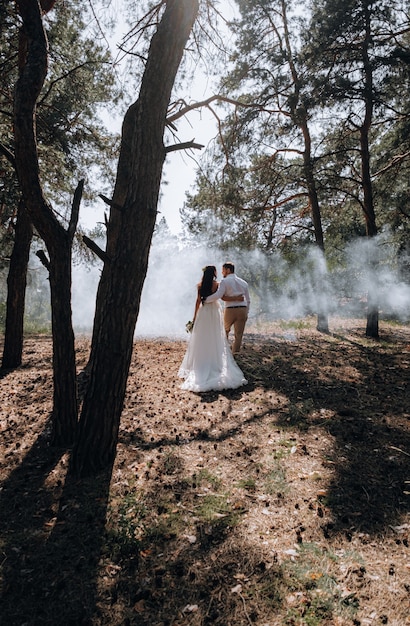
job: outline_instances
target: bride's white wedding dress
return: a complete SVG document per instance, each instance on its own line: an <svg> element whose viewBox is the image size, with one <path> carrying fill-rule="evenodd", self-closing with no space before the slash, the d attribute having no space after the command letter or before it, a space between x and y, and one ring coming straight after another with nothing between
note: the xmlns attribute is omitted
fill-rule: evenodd
<svg viewBox="0 0 410 626"><path fill-rule="evenodd" d="M212 390L235 389L248 383L232 355L223 324L221 307L218 301L213 303L206 303L199 307L190 339L183 361L178 372L178 376L185 379L181 387L182 389L197 392L202 392Z"/></svg>

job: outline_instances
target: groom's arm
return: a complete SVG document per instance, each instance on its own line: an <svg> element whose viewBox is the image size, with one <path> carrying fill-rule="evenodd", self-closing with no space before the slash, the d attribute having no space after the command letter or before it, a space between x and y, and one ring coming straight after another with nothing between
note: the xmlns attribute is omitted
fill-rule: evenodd
<svg viewBox="0 0 410 626"><path fill-rule="evenodd" d="M221 281L217 290L217 291L212 294L206 298L206 302L210 303L215 301L223 297L224 296L226 287L224 282L222 281Z"/></svg>

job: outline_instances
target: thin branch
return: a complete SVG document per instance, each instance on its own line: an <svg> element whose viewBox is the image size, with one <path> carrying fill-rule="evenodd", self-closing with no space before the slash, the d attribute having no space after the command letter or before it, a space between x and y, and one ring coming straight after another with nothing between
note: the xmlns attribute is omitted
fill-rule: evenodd
<svg viewBox="0 0 410 626"><path fill-rule="evenodd" d="M147 57L137 52L134 52L130 50L126 50L121 44L118 44L117 47L120 52L124 53L124 57L120 58L120 62L127 55L132 56L138 59L143 61L145 64L147 61Z"/></svg>
<svg viewBox="0 0 410 626"><path fill-rule="evenodd" d="M401 155L397 155L393 157L389 163L381 169L375 173L373 175L373 179L374 178L384 173L401 162L407 159L410 155L410 151L407 151L407 152Z"/></svg>
<svg viewBox="0 0 410 626"><path fill-rule="evenodd" d="M7 159L14 169L16 169L16 164L14 155L4 144L0 142L0 153Z"/></svg>
<svg viewBox="0 0 410 626"><path fill-rule="evenodd" d="M240 107L257 109L262 112L270 113L271 114L279 113L282 111L271 109L266 109L264 106L253 103L246 103L242 101L216 94L202 101L192 103L191 105L186 105L177 112L167 118L167 124L169 125L193 110L204 107L208 107L211 103L216 101L231 104Z"/></svg>
<svg viewBox="0 0 410 626"><path fill-rule="evenodd" d="M196 149L200 150L204 148L205 146L200 144L194 143L194 139L190 141L176 144L168 146L165 148L165 152L167 153L179 150L192 149Z"/></svg>
<svg viewBox="0 0 410 626"><path fill-rule="evenodd" d="M252 207L251 210L260 211L271 211L276 209L290 202L299 198L304 198L308 195L307 192L298 192L287 197L282 200L277 202L273 204L268 204L261 206Z"/></svg>
<svg viewBox="0 0 410 626"><path fill-rule="evenodd" d="M36 253L37 256L48 271L50 271L50 263L48 258L43 250L38 250Z"/></svg>
<svg viewBox="0 0 410 626"><path fill-rule="evenodd" d="M84 179L80 180L74 193L71 214L68 229L68 236L72 242L77 227L79 214L80 205L82 197L84 186Z"/></svg>
<svg viewBox="0 0 410 626"><path fill-rule="evenodd" d="M136 46L138 42L140 34L147 30L147 28L152 27L158 27L158 16L162 8L165 4L165 0L159 0L159 2L152 7L148 12L144 14L142 18L137 21L132 28L123 38L122 43L125 44L131 39L133 39L137 36L136 42L135 40L132 46Z"/></svg>
<svg viewBox="0 0 410 626"><path fill-rule="evenodd" d="M99 21L98 17L94 8L93 2L90 0L89 1L88 3L89 5L98 29L108 48L110 47L110 43L107 38L105 34L105 32Z"/></svg>
<svg viewBox="0 0 410 626"><path fill-rule="evenodd" d="M109 261L110 260L108 256L105 251L102 250L95 242L85 235L83 235L82 239L86 246L100 258L104 263Z"/></svg>
<svg viewBox="0 0 410 626"><path fill-rule="evenodd" d="M166 4L166 0L158 0L160 1L156 4L140 19L133 26L123 37L121 43L117 45L118 50L122 53L122 56L118 54L115 60L115 64L121 62L128 54L142 59L146 63L146 58L137 52L134 52L145 32L150 28L157 27L159 21L158 17L162 8ZM131 46L127 51L126 47L131 40L132 42Z"/></svg>
<svg viewBox="0 0 410 626"><path fill-rule="evenodd" d="M79 70L89 65L98 65L94 62L87 61L69 70L54 80L50 82L49 86L47 90L40 100L38 101L38 105L42 104L46 101L48 96L55 86L57 84L61 81L64 80L72 74L76 73Z"/></svg>
<svg viewBox="0 0 410 626"><path fill-rule="evenodd" d="M110 199L104 195L103 194L99 194L99 196L107 205L120 211L123 211L123 207L122 206L115 203Z"/></svg>
<svg viewBox="0 0 410 626"><path fill-rule="evenodd" d="M3 115L8 118L12 119L13 117L13 112L9 110L6 110L1 108L0 110L0 114Z"/></svg>

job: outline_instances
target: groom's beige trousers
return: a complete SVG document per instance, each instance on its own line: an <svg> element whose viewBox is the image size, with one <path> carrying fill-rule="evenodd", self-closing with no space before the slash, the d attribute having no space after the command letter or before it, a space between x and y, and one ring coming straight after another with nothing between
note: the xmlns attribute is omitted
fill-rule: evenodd
<svg viewBox="0 0 410 626"><path fill-rule="evenodd" d="M227 337L233 325L234 328L234 340L232 346L232 353L236 354L240 351L244 330L248 315L248 308L245 306L237 306L233 307L225 307L224 316L224 326Z"/></svg>

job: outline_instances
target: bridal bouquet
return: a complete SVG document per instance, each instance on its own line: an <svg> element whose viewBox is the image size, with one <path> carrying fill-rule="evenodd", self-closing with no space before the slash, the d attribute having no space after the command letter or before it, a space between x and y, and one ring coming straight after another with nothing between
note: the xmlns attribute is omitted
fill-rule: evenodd
<svg viewBox="0 0 410 626"><path fill-rule="evenodd" d="M186 332L191 333L194 325L193 320L192 322L191 320L186 323Z"/></svg>

